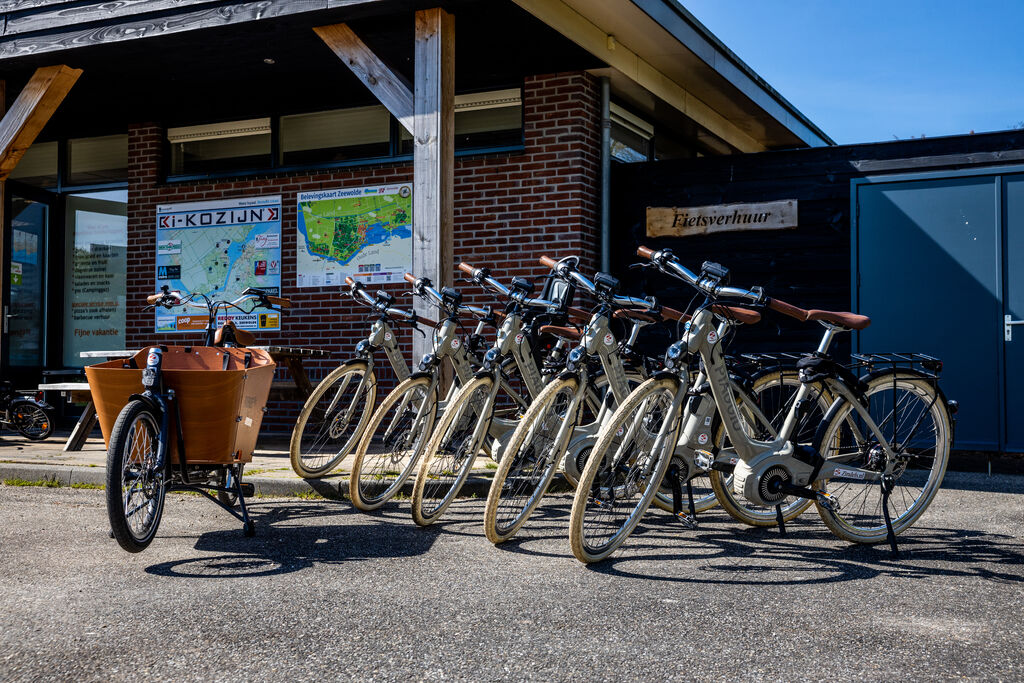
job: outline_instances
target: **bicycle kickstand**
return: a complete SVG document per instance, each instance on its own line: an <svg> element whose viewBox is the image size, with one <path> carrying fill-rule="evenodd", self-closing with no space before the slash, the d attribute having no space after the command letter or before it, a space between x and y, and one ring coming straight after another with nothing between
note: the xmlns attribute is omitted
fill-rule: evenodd
<svg viewBox="0 0 1024 683"><path fill-rule="evenodd" d="M782 512L782 508L781 504L777 504L775 508L777 523L779 530L780 536L785 537L786 533L785 521L784 516Z"/></svg>
<svg viewBox="0 0 1024 683"><path fill-rule="evenodd" d="M894 486L894 478L890 475L884 475L881 479L883 516L886 524L887 538L893 557L898 557L899 553L895 533L892 524L888 505L890 494Z"/></svg>
<svg viewBox="0 0 1024 683"><path fill-rule="evenodd" d="M689 498L689 514L682 512L682 488L679 475L680 471L678 465L672 464L665 476L671 485L673 497L673 513L680 522L688 529L693 530L697 529L697 520L696 522L691 482L687 479L687 490Z"/></svg>

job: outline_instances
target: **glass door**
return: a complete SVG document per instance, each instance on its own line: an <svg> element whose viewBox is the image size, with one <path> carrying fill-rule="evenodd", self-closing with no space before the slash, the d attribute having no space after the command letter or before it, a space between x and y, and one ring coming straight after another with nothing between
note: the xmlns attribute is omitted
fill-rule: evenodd
<svg viewBox="0 0 1024 683"><path fill-rule="evenodd" d="M4 377L19 382L36 381L45 363L46 354L48 246L52 208L50 194L9 182L5 210L3 275L2 344L2 368Z"/></svg>

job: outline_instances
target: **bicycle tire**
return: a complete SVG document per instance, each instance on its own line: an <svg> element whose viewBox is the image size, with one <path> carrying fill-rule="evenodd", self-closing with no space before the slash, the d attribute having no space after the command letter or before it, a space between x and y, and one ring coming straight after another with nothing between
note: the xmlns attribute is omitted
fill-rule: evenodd
<svg viewBox="0 0 1024 683"><path fill-rule="evenodd" d="M354 506L362 511L372 511L382 506L400 490L413 471L430 437L437 410L436 392L430 390L431 378L423 375L406 379L387 395L368 423L357 446L349 481L349 494ZM404 449L399 459L397 452L386 450L400 443ZM418 416L423 401L429 402L425 414ZM400 412L388 419L389 414L396 407ZM385 430L383 435L377 435L382 426ZM401 467L393 470L401 461Z"/></svg>
<svg viewBox="0 0 1024 683"><path fill-rule="evenodd" d="M742 408L747 400L758 406L769 421L770 430L763 424L757 430L758 438L771 438L778 432L788 412L789 401L801 383L795 372L771 370L756 377L751 386L753 398L746 396L744 391L738 388L738 403L745 418L750 419L753 412ZM763 527L777 526L778 521L775 507L758 505L747 500L733 491L731 473L712 471L710 482L716 497L724 510L734 519L750 526ZM807 414L802 422L794 431L792 440L797 443L812 443L819 423L828 410L831 403L824 391L824 387L819 384L813 389L816 403L817 412ZM811 499L787 496L782 505L783 521L788 522L804 513L812 504ZM783 393L777 401L769 398L767 393L776 387L793 389L793 394ZM722 449L727 439L724 426L720 424L716 436L716 445Z"/></svg>
<svg viewBox="0 0 1024 683"><path fill-rule="evenodd" d="M576 376L563 379L556 379L549 383L530 406L517 426L505 448L488 493L484 520L485 536L493 543L498 544L512 538L522 527L540 502L551 483L563 454L572 436L573 424L562 443L536 444L538 438L545 439L540 430L551 423L556 437L562 421L569 419L575 423L578 411L573 415L566 415L565 411L572 402L572 395L579 391L579 380ZM549 411L562 398L562 416L549 416ZM567 390L570 396L563 396ZM544 449L538 454L538 448Z"/></svg>
<svg viewBox="0 0 1024 683"><path fill-rule="evenodd" d="M435 522L441 517L463 486L482 447L482 443L466 443L466 439L471 437L479 420L491 421L492 415L489 398L494 381L493 377L485 375L473 379L462 386L442 414L436 425L422 457L412 496L412 516L417 525L426 526ZM483 441L487 434L486 429L479 441ZM482 396L484 404L478 402Z"/></svg>
<svg viewBox="0 0 1024 683"><path fill-rule="evenodd" d="M321 478L331 473L355 447L366 426L376 400L376 376L365 361L349 361L330 372L315 388L303 406L292 432L289 447L291 468L299 476L306 479ZM356 390L363 376L367 376L361 393L346 402L340 393L329 394L333 390L337 392ZM327 406L319 407L323 398L327 398ZM342 410L350 415L346 421ZM328 412L335 416L331 419Z"/></svg>
<svg viewBox="0 0 1024 683"><path fill-rule="evenodd" d="M627 539L646 511L659 487L669 463L678 437L680 407L672 425L664 426L665 412L682 387L680 380L673 377L656 377L648 380L631 393L603 427L582 475L574 496L570 520L570 546L575 557L582 562L591 563L605 559ZM651 457L644 450L663 428L668 429L660 451ZM603 524L599 517L588 524L588 508L612 513L613 519ZM616 497L630 496L630 502L623 506L620 514L615 515ZM628 436L627 445L632 446L634 433L645 439L637 448L623 447L621 442ZM597 543L593 542L595 537L607 539ZM603 479L595 489L599 476Z"/></svg>
<svg viewBox="0 0 1024 683"><path fill-rule="evenodd" d="M53 411L26 401L11 404L12 422L17 432L29 440L38 441L44 440L53 434L55 426L55 416Z"/></svg>
<svg viewBox="0 0 1024 683"><path fill-rule="evenodd" d="M162 515L166 491L164 472L154 472L160 431L160 419L144 401L134 400L128 403L118 415L110 434L107 462L105 496L109 522L113 537L124 550L134 553L140 552L149 546L156 534ZM142 474L142 486L136 490L135 485ZM135 473L128 472L130 465L135 465ZM131 487L126 486L128 478L133 482ZM141 494L141 501L135 498L136 493ZM143 517L136 517L141 512Z"/></svg>
<svg viewBox="0 0 1024 683"><path fill-rule="evenodd" d="M899 460L894 490L890 497L890 505L895 509L906 508L892 519L893 531L898 535L915 523L931 504L944 478L952 439L952 424L946 401L932 379L898 371L879 373L867 380L866 396L869 412L885 438L893 447ZM824 523L837 536L852 543L871 544L886 542L887 536L882 509L881 485L877 482L858 481L854 479L833 480L816 484L829 493L839 509L831 509L816 501L816 507ZM861 442L856 435L864 430L855 421L852 404L841 398L833 405L819 431L815 446L828 461L840 461L855 467L876 468L879 449L868 438ZM888 412L894 419L877 420L876 409L880 415ZM915 413L910 403L916 401L923 408ZM912 463L928 464L927 468L910 468ZM923 477L927 478L921 487L914 484ZM893 393L892 399L885 399L884 392ZM912 489L919 489L920 493L915 496ZM877 504L867 502L877 497ZM907 505L908 491L912 499ZM897 409L888 411L889 404Z"/></svg>

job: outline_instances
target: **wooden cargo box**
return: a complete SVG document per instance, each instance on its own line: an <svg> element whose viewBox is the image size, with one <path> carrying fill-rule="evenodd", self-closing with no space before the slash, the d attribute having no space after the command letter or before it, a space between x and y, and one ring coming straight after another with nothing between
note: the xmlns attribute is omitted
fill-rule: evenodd
<svg viewBox="0 0 1024 683"><path fill-rule="evenodd" d="M164 346L162 369L165 387L175 391L182 419L186 458L188 464L225 464L251 461L276 366L267 352L258 349ZM139 351L130 359L109 361L85 368L103 437L108 447L111 431L118 416L131 395L143 392L142 373L150 346ZM170 463L178 464L176 413L172 405L170 419ZM251 357L247 368L245 360L247 353Z"/></svg>

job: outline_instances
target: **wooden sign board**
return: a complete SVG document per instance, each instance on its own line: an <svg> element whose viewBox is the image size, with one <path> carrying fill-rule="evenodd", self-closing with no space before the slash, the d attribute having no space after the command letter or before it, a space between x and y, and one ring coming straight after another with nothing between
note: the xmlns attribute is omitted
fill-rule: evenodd
<svg viewBox="0 0 1024 683"><path fill-rule="evenodd" d="M786 200L774 202L751 204L733 204L680 208L648 207L646 217L646 233L648 237L679 237L731 231L793 229L798 225L798 200Z"/></svg>

